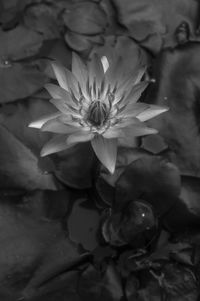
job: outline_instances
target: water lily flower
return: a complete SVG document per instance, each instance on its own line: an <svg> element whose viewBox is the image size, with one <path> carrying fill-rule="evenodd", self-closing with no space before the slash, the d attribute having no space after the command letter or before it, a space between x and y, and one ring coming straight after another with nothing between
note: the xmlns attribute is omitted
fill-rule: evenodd
<svg viewBox="0 0 200 301"><path fill-rule="evenodd" d="M143 92L150 82L142 79L145 72L145 67L138 71L123 73L121 69L122 61L120 57L115 64L110 64L105 56L100 58L95 54L86 66L79 56L73 53L72 62L72 72L61 65L53 61L52 66L59 85L49 84L45 86L52 98L50 101L58 110L58 112L31 123L29 127L35 128L59 134L50 140L43 148L40 156L44 156L61 151L73 146L78 143L90 141L96 155L102 164L112 173L114 173L116 162L118 144L125 139L157 133L157 130L147 127L143 122L168 110L168 108L137 102Z"/></svg>

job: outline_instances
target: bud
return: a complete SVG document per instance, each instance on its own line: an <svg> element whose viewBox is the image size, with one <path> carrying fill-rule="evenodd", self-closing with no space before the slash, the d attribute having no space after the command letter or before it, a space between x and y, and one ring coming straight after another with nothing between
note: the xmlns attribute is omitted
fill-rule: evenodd
<svg viewBox="0 0 200 301"><path fill-rule="evenodd" d="M135 244L135 240L139 241L140 236L144 236L145 232L155 229L157 225L157 221L154 215L152 207L147 202L140 200L132 201L123 209L119 212L113 213L108 217L103 226L103 235L106 241L113 245L118 245Z"/></svg>

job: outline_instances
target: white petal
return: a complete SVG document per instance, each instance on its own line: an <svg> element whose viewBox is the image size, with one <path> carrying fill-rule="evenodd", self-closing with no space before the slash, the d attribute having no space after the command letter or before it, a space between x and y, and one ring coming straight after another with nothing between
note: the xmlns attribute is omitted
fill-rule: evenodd
<svg viewBox="0 0 200 301"><path fill-rule="evenodd" d="M70 135L67 140L67 143L72 144L77 143L91 141L89 140L93 139L94 135L95 134L93 134L89 131L79 130L79 131L75 133Z"/></svg>
<svg viewBox="0 0 200 301"><path fill-rule="evenodd" d="M73 73L80 84L81 89L85 97L87 95L86 90L86 83L88 79L88 71L86 66L82 60L77 54L73 52L72 57L72 73Z"/></svg>
<svg viewBox="0 0 200 301"><path fill-rule="evenodd" d="M46 84L45 87L49 93L52 97L52 98L57 99L61 99L65 101L67 103L76 108L78 108L78 107L77 103L74 102L69 92L59 86L52 84Z"/></svg>
<svg viewBox="0 0 200 301"><path fill-rule="evenodd" d="M55 119L47 121L44 125L43 125L41 129L42 131L46 131L55 133L66 134L70 134L77 131L80 131L80 126L78 127L76 126L63 124L63 123L56 119Z"/></svg>
<svg viewBox="0 0 200 301"><path fill-rule="evenodd" d="M117 155L117 139L107 139L102 136L98 135L99 136L95 136L94 138L91 142L92 146L97 157L104 166L113 174L115 170L116 161Z"/></svg>
<svg viewBox="0 0 200 301"><path fill-rule="evenodd" d="M147 68L146 67L142 67L139 71L134 84L136 84L140 82L143 76L146 71Z"/></svg>
<svg viewBox="0 0 200 301"><path fill-rule="evenodd" d="M123 99L122 104L127 104L127 111L129 111L129 107L128 109L129 104L136 103L141 96L144 91L147 87L149 83L150 82L144 81L142 81L135 85L129 87L131 87L131 88L124 98L124 101Z"/></svg>
<svg viewBox="0 0 200 301"><path fill-rule="evenodd" d="M58 82L61 87L62 88L68 91L72 90L75 96L75 97L79 98L78 87L78 83L76 78L75 77L72 72L71 72L67 69L61 65L56 63L52 63L52 66Z"/></svg>
<svg viewBox="0 0 200 301"><path fill-rule="evenodd" d="M148 135L153 134L157 134L158 132L158 130L151 128L147 127L144 125L132 125L134 126L127 127L121 130L124 132L124 136L127 137L136 137Z"/></svg>
<svg viewBox="0 0 200 301"><path fill-rule="evenodd" d="M109 63L107 58L108 57L105 56L101 57L101 61L103 66L104 73L106 73L106 71L107 71L109 67Z"/></svg>
<svg viewBox="0 0 200 301"><path fill-rule="evenodd" d="M168 107L153 105L149 105L149 108L144 111L140 113L136 116L139 120L143 122L152 118L153 118L158 115L169 110L169 108Z"/></svg>
<svg viewBox="0 0 200 301"><path fill-rule="evenodd" d="M35 128L39 129L48 121L55 118L59 117L61 115L59 111L58 113L56 113L49 115L43 117L35 121L32 122L27 126L31 128Z"/></svg>
<svg viewBox="0 0 200 301"><path fill-rule="evenodd" d="M131 117L136 117L141 113L147 109L148 109L150 105L146 104L147 103L143 103L137 102L139 103L132 102L131 104L131 102L123 109L125 110L121 110L123 111L116 116L121 117L126 117L124 118Z"/></svg>
<svg viewBox="0 0 200 301"><path fill-rule="evenodd" d="M53 153L59 152L68 148L72 146L72 145L67 144L66 139L67 141L67 135L60 135L53 138L48 142L45 144L41 151L41 155L42 157Z"/></svg>
<svg viewBox="0 0 200 301"><path fill-rule="evenodd" d="M121 130L122 129L113 128L112 130L112 128L108 130L103 134L103 137L108 139L113 138L117 138L123 136L123 134Z"/></svg>
<svg viewBox="0 0 200 301"><path fill-rule="evenodd" d="M74 108L70 105L66 103L63 99L50 99L50 101L60 112L69 116L69 114L73 115L74 116L78 116L80 119L81 115L78 112L76 108Z"/></svg>
<svg viewBox="0 0 200 301"><path fill-rule="evenodd" d="M89 76L90 84L93 85L95 79L96 87L97 89L100 88L102 80L103 80L104 74L104 70L100 59L98 55L95 53L92 57L90 61L88 63ZM91 90L94 92L94 89Z"/></svg>
<svg viewBox="0 0 200 301"><path fill-rule="evenodd" d="M59 84L63 89L68 90L68 86L66 72L66 68L61 65L57 63L53 62L52 65L52 67L56 76L57 80Z"/></svg>

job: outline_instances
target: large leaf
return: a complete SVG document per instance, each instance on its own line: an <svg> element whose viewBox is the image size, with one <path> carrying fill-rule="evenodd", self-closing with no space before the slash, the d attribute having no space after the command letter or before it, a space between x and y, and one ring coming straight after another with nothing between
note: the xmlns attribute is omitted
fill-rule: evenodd
<svg viewBox="0 0 200 301"><path fill-rule="evenodd" d="M76 271L67 273L74 265L78 265L85 258L79 252L76 244L70 242L67 237L65 228L62 223L63 215L67 213L68 201L77 198L67 192L55 193L49 198L49 192L45 193L39 192L30 195L26 194L20 198L19 192L13 193L10 191L0 193L0 216L1 214L0 225L1 229L0 236L1 247L0 254L0 296L2 300L15 300L20 297L32 300L34 296L38 296L51 293L53 299L47 298L41 300L65 300L69 297L73 290L73 282L75 285ZM60 294L60 298L56 299L58 291ZM57 210L57 215L56 220L54 214ZM18 201L15 200L18 196ZM39 297L35 300L40 300Z"/></svg>
<svg viewBox="0 0 200 301"><path fill-rule="evenodd" d="M6 60L0 64L0 80L1 84L0 91L0 103L11 102L21 98L25 98L31 95L37 91L42 88L46 81L46 77L43 73L39 71L36 64L28 65L21 64L17 63L13 63ZM3 64L7 64L8 61L8 66Z"/></svg>
<svg viewBox="0 0 200 301"><path fill-rule="evenodd" d="M79 244L80 244L87 250L94 250L96 246L97 248L98 243L98 239L97 239L100 220L100 217L98 211L93 208L86 208L87 202L85 199L86 203L83 199L76 202L73 206L73 208L71 213L68 219L68 225L69 235L72 241L74 241Z"/></svg>
<svg viewBox="0 0 200 301"><path fill-rule="evenodd" d="M38 163L38 157L34 155L34 153L16 138L14 137L12 133L8 131L4 126L0 126L0 142L1 146L0 151L0 186L3 187L10 188L8 187L22 188L30 190L37 189L50 189L55 190L57 186L55 181L52 175L46 173L39 168Z"/></svg>
<svg viewBox="0 0 200 301"><path fill-rule="evenodd" d="M183 231L187 231L193 229L200 229L200 182L199 178L189 177L182 177L181 193L173 209L169 211L164 220L165 225L172 231L182 233ZM177 216L177 212L179 213Z"/></svg>
<svg viewBox="0 0 200 301"><path fill-rule="evenodd" d="M16 62L17 61L25 58L34 56L38 52L41 47L42 43L41 35L38 34L21 26L19 26L14 29L9 31L0 31L0 42L1 46L0 53L0 80L1 84L0 93L0 102L8 102L13 101L20 98L24 98L31 95L38 90L44 85L45 81L45 77L43 73L38 70L38 63L24 64L26 63L21 64Z"/></svg>
<svg viewBox="0 0 200 301"><path fill-rule="evenodd" d="M74 188L81 189L87 188L91 187L93 179L94 171L96 164L95 155L93 150L89 142L87 143L80 143L69 149L52 156L53 160L55 164L55 169L54 169L56 177L65 184Z"/></svg>
<svg viewBox="0 0 200 301"><path fill-rule="evenodd" d="M46 3L35 3L30 6L27 6L24 15L24 21L26 25L27 26L33 30L37 32L42 34L44 39L55 39L60 37L59 27L58 27L60 19L59 20L58 15L59 11L54 3L50 4Z"/></svg>
<svg viewBox="0 0 200 301"><path fill-rule="evenodd" d="M120 277L115 265L112 262L108 264L104 273L101 273L101 271L96 269L91 265L85 270L80 279L78 289L82 301L85 301L91 298L94 301L98 301L102 300L109 301L120 301L123 296L122 285Z"/></svg>
<svg viewBox="0 0 200 301"><path fill-rule="evenodd" d="M194 39L195 35L196 25L195 21L198 15L198 4L196 1L184 0L161 0L155 0L151 1L145 0L138 0L134 1L128 0L123 1L123 3L119 0L113 0L113 2L117 8L120 22L127 28L130 35L153 51L159 51L161 47L176 45L178 43L182 43L187 42L188 39ZM186 24L186 29L180 30L180 41L177 28L183 24Z"/></svg>
<svg viewBox="0 0 200 301"><path fill-rule="evenodd" d="M17 60L32 56L36 54L42 45L42 36L37 33L22 26L18 26L14 29L9 31L0 31L0 45L1 43L0 56L1 58L4 57L10 60Z"/></svg>
<svg viewBox="0 0 200 301"><path fill-rule="evenodd" d="M200 61L199 54L200 46L197 44L191 44L189 45L172 51L172 50L165 51L155 62L154 69L154 73L157 83L152 88L151 94L147 95L147 100L151 99L153 103L160 104L165 103L169 108L168 112L156 118L149 121L149 125L159 130L161 136L162 136L169 147L169 151L167 155L170 160L178 166L182 174L186 175L199 176L200 174L200 146L199 123L199 118L200 72Z"/></svg>
<svg viewBox="0 0 200 301"><path fill-rule="evenodd" d="M142 199L150 202L153 206L156 212L160 215L167 211L174 203L180 192L180 177L178 169L172 164L166 161L159 157L146 156L135 161L128 166L119 178L116 185L116 201L120 206L124 206L124 203L130 200L138 199Z"/></svg>
<svg viewBox="0 0 200 301"><path fill-rule="evenodd" d="M0 134L1 138L0 159L1 165L0 167L1 187L9 187L16 186L32 190L37 188L44 189L55 189L56 187L54 179L52 175L47 172L51 172L54 166L50 159L48 158L41 159L39 155L41 149L44 144L52 136L49 134L40 132L40 131L29 128L28 124L32 121L44 115L52 113L55 111L52 105L48 101L36 99L31 99L28 101L24 101L6 105L1 108L0 113Z"/></svg>
<svg viewBox="0 0 200 301"><path fill-rule="evenodd" d="M104 11L99 4L94 2L89 1L85 1L83 2L75 3L70 7L67 9L63 15L64 22L65 24L70 30L80 34L92 35L102 33L105 28L107 24L106 15Z"/></svg>

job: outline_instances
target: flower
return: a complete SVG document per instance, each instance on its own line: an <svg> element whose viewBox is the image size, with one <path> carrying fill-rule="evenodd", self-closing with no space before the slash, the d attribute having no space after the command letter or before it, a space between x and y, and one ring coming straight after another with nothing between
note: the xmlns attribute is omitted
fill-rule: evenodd
<svg viewBox="0 0 200 301"><path fill-rule="evenodd" d="M131 139L134 137L157 133L157 130L147 127L143 122L160 114L168 110L168 108L142 103L136 103L150 81L141 81L146 69L143 68L137 72L122 72L121 68L122 64L122 59L118 58L115 63L110 65L106 56L100 58L95 54L86 66L79 56L73 53L72 60L72 72L53 61L52 66L59 85L49 84L45 86L52 97L50 101L58 110L58 112L31 123L28 127L38 128L43 131L47 131L59 134L48 142L43 148L40 156L44 156L61 151L73 146L78 143L83 142L90 141L96 155L103 165L112 173L114 173L116 162L118 141L119 143L128 138Z"/></svg>

